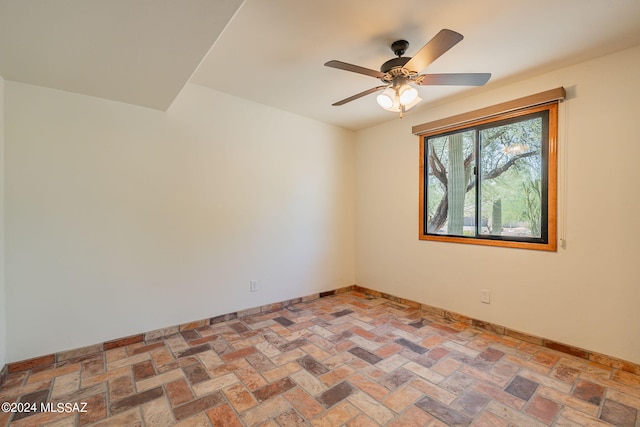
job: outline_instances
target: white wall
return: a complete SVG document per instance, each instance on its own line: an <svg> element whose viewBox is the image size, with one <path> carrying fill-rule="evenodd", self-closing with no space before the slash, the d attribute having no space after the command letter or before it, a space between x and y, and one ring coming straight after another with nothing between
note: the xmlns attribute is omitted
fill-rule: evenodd
<svg viewBox="0 0 640 427"><path fill-rule="evenodd" d="M640 46L622 52L517 83L486 90L474 96L407 114L403 120L398 119L357 133L356 280L359 285L446 309L521 331L640 363L640 277L638 270L640 247L640 202L638 186L640 182L638 131L640 88ZM566 237L566 248L555 253L422 241L418 241L418 138L411 134L411 126L558 87L568 88L569 99L560 106L560 195L559 212L561 237ZM481 287L492 290L491 305L479 303Z"/></svg>
<svg viewBox="0 0 640 427"><path fill-rule="evenodd" d="M354 284L354 191L355 135L351 132L194 85L187 86L168 113L80 95L12 82L5 82L6 207L6 278L8 338L8 362L20 360L340 287ZM258 280L259 292L249 293L249 280Z"/></svg>
<svg viewBox="0 0 640 427"><path fill-rule="evenodd" d="M6 310L7 306L5 294L4 242L5 239L4 234L4 88L5 84L3 78L0 76L0 371L7 361L6 336Z"/></svg>
<svg viewBox="0 0 640 427"><path fill-rule="evenodd" d="M196 86L188 85L168 113L12 82L4 82L5 208L5 304L0 287L0 306L6 304L6 362L15 361L355 283L523 331L640 363L640 283L636 269L640 247L640 201L638 194L640 148L635 131L638 114L640 47L617 54L415 112L354 134L334 127ZM418 139L409 133L413 125L557 87L567 87L570 97L560 109L560 231L568 246L553 253L419 241L417 237L418 195ZM492 304L479 303L479 288L492 290ZM260 292L248 293L248 281L259 280ZM0 351L3 345L0 315Z"/></svg>

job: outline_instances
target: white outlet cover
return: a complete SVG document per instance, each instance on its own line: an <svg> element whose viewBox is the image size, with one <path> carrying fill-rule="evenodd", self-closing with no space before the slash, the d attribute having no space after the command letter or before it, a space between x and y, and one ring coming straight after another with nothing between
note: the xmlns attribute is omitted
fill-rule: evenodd
<svg viewBox="0 0 640 427"><path fill-rule="evenodd" d="M481 302L484 303L489 304L490 302L490 290L483 290L485 289L481 290Z"/></svg>

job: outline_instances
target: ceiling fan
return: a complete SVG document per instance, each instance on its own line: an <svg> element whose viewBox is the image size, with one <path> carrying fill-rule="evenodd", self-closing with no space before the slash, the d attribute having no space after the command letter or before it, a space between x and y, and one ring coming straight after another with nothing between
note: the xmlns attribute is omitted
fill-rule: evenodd
<svg viewBox="0 0 640 427"><path fill-rule="evenodd" d="M437 74L418 74L425 68L463 39L463 35L451 30L443 29L428 42L412 57L402 57L409 45L406 40L399 40L392 43L391 48L397 57L387 61L381 66L379 71L335 60L325 62L325 66L362 74L380 79L384 84L359 93L332 104L334 106L339 106L376 92L383 91L377 97L378 104L383 108L389 111L400 112L401 118L403 112L414 106L421 101L417 89L409 84L422 85L448 85L483 86L491 77L491 73L459 73Z"/></svg>

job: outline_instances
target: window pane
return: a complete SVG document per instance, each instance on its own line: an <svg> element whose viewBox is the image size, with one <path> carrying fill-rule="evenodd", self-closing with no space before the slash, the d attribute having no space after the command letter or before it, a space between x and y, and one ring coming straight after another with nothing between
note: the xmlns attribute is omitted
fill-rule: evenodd
<svg viewBox="0 0 640 427"><path fill-rule="evenodd" d="M428 139L426 143L427 177L427 233L461 236L475 236L475 178L473 172L475 161L474 151L475 143L475 132L472 130Z"/></svg>
<svg viewBox="0 0 640 427"><path fill-rule="evenodd" d="M541 213L543 184L542 179L542 153L543 121L541 116L500 126L483 129L479 132L480 146L480 216L482 223L479 234L508 237L541 238Z"/></svg>

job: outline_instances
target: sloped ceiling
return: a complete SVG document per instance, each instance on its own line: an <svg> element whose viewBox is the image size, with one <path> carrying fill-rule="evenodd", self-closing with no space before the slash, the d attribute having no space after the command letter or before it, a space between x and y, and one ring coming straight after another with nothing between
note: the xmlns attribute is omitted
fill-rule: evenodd
<svg viewBox="0 0 640 427"><path fill-rule="evenodd" d="M337 108L331 103L380 84L377 79L322 66L327 60L336 59L374 69L393 56L389 44L400 38L411 42L406 55L411 56L443 27L462 33L466 38L427 68L428 73L467 72L491 72L493 77L485 88L421 86L420 95L424 100L416 109L427 108L443 98L470 93L621 50L640 44L640 2L636 0L538 0L534 1L486 0L277 0L0 0L0 74L6 79L50 87L166 110L187 81L353 130L398 117L377 107L373 94Z"/></svg>
<svg viewBox="0 0 640 427"><path fill-rule="evenodd" d="M0 75L5 79L90 95L163 110L167 109L191 76L241 4L240 0L0 0Z"/></svg>

